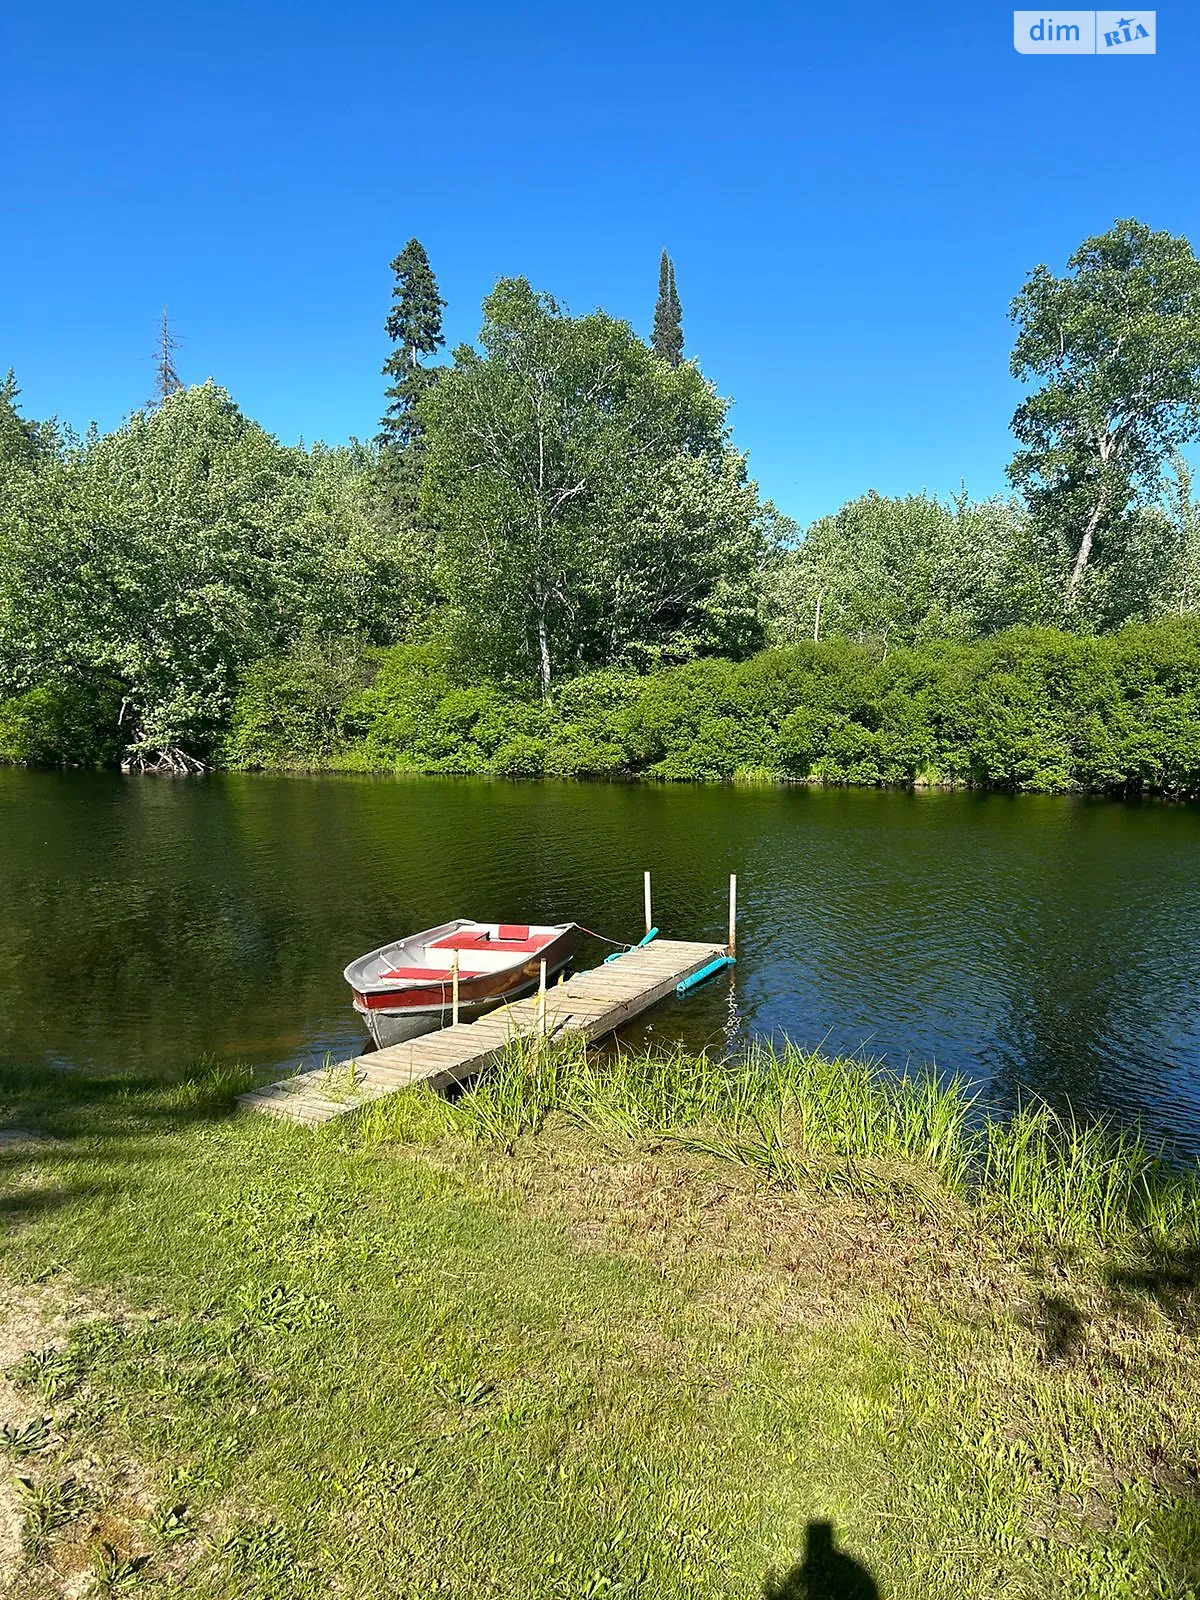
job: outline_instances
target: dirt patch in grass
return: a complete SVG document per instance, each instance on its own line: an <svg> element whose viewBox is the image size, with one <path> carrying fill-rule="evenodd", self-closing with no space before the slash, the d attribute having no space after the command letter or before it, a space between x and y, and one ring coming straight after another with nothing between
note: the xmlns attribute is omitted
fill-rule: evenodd
<svg viewBox="0 0 1200 1600"><path fill-rule="evenodd" d="M0 1421L17 1430L34 1420L40 1412L29 1393L18 1387L9 1374L23 1358L52 1345L63 1337L66 1326L60 1298L45 1290L8 1288L0 1302ZM13 1586L24 1565L23 1531L26 1517L15 1479L7 1469L24 1471L24 1462L13 1461L6 1450L4 1478L0 1483L0 1592L17 1593Z"/></svg>
<svg viewBox="0 0 1200 1600"><path fill-rule="evenodd" d="M143 1556L146 1550L137 1531L152 1501L138 1463L93 1453L90 1439L79 1439L78 1391L87 1374L72 1367L69 1354L71 1332L87 1322L111 1318L112 1306L80 1294L70 1283L61 1281L29 1287L5 1286L0 1293L0 1423L7 1428L3 1454L7 1472L0 1488L0 1593L26 1600L44 1596L68 1600L93 1590L95 1574L106 1557L114 1568Z"/></svg>

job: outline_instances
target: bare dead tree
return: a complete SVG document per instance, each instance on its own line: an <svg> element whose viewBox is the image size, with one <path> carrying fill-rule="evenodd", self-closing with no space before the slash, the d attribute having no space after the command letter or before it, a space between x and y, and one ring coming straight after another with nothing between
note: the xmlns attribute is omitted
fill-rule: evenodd
<svg viewBox="0 0 1200 1600"><path fill-rule="evenodd" d="M172 330L169 323L167 309L163 306L158 341L154 354L155 392L148 404L153 408L161 404L170 394L184 386L175 367L175 353L182 341Z"/></svg>

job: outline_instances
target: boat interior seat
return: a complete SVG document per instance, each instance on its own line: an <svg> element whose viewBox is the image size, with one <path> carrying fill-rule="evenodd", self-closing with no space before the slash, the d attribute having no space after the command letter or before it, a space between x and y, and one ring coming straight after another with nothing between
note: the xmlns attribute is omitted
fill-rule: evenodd
<svg viewBox="0 0 1200 1600"><path fill-rule="evenodd" d="M527 928L524 937L494 938L486 932L461 931L434 941L427 947L431 950L479 951L500 954L518 954L535 953L553 942L556 935L552 933L541 933L530 935Z"/></svg>
<svg viewBox="0 0 1200 1600"><path fill-rule="evenodd" d="M434 980L447 983L452 981L453 975L451 969L428 966L402 966L383 971L380 975L380 981L393 981ZM481 975L477 972L460 968L459 976L462 980Z"/></svg>

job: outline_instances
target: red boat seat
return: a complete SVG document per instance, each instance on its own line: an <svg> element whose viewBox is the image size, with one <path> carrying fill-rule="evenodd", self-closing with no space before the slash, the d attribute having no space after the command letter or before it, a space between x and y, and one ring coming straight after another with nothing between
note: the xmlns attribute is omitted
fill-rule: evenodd
<svg viewBox="0 0 1200 1600"><path fill-rule="evenodd" d="M451 982L453 975L451 969L419 966L404 966L380 973L380 981L395 980L436 980L444 983ZM478 976L478 973L459 968L460 979Z"/></svg>
<svg viewBox="0 0 1200 1600"><path fill-rule="evenodd" d="M445 937L430 944L428 949L470 951L495 951L514 954L535 953L553 941L556 935L552 933L538 934L522 939L490 939L487 934L471 933L458 933Z"/></svg>
<svg viewBox="0 0 1200 1600"><path fill-rule="evenodd" d="M520 941L527 941L530 936L530 929L528 925L511 925L499 924L498 938L503 941L515 940Z"/></svg>

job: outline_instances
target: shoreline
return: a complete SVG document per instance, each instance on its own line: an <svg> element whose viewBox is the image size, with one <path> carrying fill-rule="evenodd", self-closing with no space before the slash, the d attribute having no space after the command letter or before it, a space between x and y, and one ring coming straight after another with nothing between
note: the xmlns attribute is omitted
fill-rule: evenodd
<svg viewBox="0 0 1200 1600"><path fill-rule="evenodd" d="M0 760L0 771L64 774L107 773L130 779L192 782L219 777L274 777L460 781L512 785L547 785L721 789L758 789L873 792L895 794L998 796L1009 798L1048 798L1104 801L1125 805L1151 802L1172 805L1188 805L1200 801L1200 786L1179 791L1144 787L1122 791L1109 788L1057 787L1027 787L956 780L855 781L818 777L799 777L783 772L767 774L735 773L728 777L670 777L644 772L573 775L555 774L515 775L491 771L445 770L341 764L311 765L297 763L267 766L211 765L184 772L152 769L133 770L117 765L35 764Z"/></svg>

